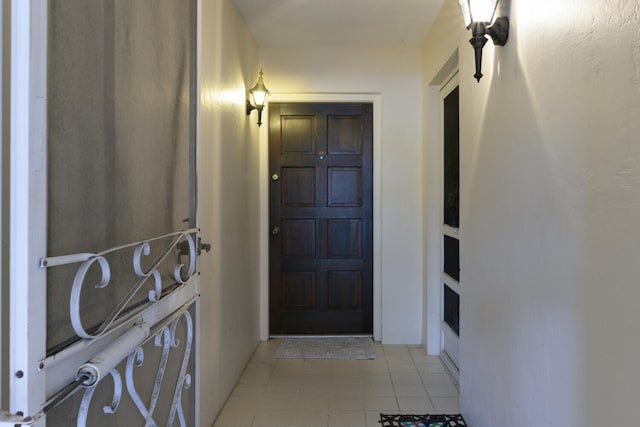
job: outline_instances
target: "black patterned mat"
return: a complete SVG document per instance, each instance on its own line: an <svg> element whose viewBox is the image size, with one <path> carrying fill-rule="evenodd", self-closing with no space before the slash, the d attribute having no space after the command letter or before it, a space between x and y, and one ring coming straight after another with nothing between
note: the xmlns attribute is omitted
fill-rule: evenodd
<svg viewBox="0 0 640 427"><path fill-rule="evenodd" d="M380 414L380 422L383 427L467 427L467 425L460 414L437 414L415 415L410 414L396 415L390 415Z"/></svg>

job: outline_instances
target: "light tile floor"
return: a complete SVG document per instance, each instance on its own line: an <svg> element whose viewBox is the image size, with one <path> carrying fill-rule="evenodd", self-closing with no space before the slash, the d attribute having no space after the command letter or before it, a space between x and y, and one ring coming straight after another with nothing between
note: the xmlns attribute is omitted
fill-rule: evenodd
<svg viewBox="0 0 640 427"><path fill-rule="evenodd" d="M278 339L260 344L213 427L358 427L379 426L379 413L459 413L459 390L449 376L439 358L424 355L424 348L375 344L376 360L350 361L326 360L288 360L271 358L279 345Z"/></svg>

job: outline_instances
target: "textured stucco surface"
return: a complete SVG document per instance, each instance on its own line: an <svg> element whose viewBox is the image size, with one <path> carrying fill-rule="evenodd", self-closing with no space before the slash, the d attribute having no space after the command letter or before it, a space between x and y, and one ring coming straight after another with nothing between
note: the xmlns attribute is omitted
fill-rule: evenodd
<svg viewBox="0 0 640 427"><path fill-rule="evenodd" d="M198 352L200 388L200 426L210 426L221 409L257 345L259 326L258 246L259 202L258 181L258 129L254 122L255 116L247 117L245 110L246 88L252 87L258 74L258 54L256 44L231 0L202 0L200 66L201 73L198 163L198 223L203 241L211 243L213 250L200 256L199 267L201 272L200 331Z"/></svg>
<svg viewBox="0 0 640 427"><path fill-rule="evenodd" d="M473 427L626 425L635 424L640 345L635 337L640 317L637 307L640 300L638 227L640 179L639 157L640 65L639 3L634 1L537 1L512 0L503 10L512 19L509 43L500 49L487 44L483 66L485 76L479 84L473 80L473 51L466 41L469 37L451 17L457 3L449 0L423 48L425 82L429 83L457 46L440 47L443 34L457 34L460 67L461 107L461 270L461 389L463 414Z"/></svg>

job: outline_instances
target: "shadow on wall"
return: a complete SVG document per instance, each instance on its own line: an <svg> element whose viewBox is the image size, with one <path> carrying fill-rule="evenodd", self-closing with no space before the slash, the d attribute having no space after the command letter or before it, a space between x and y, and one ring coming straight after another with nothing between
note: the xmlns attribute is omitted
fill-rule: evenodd
<svg viewBox="0 0 640 427"><path fill-rule="evenodd" d="M584 400L585 342L583 307L581 301L585 253L583 222L576 221L575 212L584 209L585 195L576 190L575 171L582 153L572 143L561 138L565 129L548 126L547 99L537 94L537 76L530 76L526 53L519 52L520 37L517 24L512 26L506 47L494 47L487 42L483 64L485 76L479 84L472 78L473 52L469 45L461 49L461 224L461 283L465 291L461 309L461 388L463 413L471 425L521 426L556 425L583 425L581 405ZM503 14L510 16L511 1L502 3ZM560 403L564 409L561 414L557 409Z"/></svg>
<svg viewBox="0 0 640 427"><path fill-rule="evenodd" d="M198 211L203 240L212 243L212 251L201 256L199 262L201 290L200 312L201 320L201 339L199 343L201 400L200 425L211 425L231 392L258 342L258 258L254 247L257 240L258 210L253 208L257 198L258 153L256 149L257 127L245 113L246 83L255 78L258 68L257 46L231 0L202 2L201 69L201 109L199 117L200 141L198 181L199 202Z"/></svg>

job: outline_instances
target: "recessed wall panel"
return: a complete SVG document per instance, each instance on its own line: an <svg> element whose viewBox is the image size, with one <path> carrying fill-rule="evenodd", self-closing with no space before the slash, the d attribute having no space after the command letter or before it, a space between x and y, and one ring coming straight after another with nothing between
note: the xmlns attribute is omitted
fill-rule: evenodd
<svg viewBox="0 0 640 427"><path fill-rule="evenodd" d="M362 172L361 168L353 167L330 167L328 170L328 206L335 207L358 207L362 205Z"/></svg>
<svg viewBox="0 0 640 427"><path fill-rule="evenodd" d="M443 168L444 173L443 192L443 223L455 228L459 227L460 171L459 146L459 89L455 88L444 100L444 117L443 130L444 134L443 151Z"/></svg>
<svg viewBox="0 0 640 427"><path fill-rule="evenodd" d="M316 181L315 176L316 172L314 167L298 167L294 168L283 168L281 173L282 197L282 207L309 207L315 205L315 189Z"/></svg>
<svg viewBox="0 0 640 427"><path fill-rule="evenodd" d="M282 116L282 154L290 153L299 154L313 154L315 150L314 131L314 120L313 116Z"/></svg>
<svg viewBox="0 0 640 427"><path fill-rule="evenodd" d="M328 304L330 309L359 309L362 305L362 277L360 271L332 271L328 273Z"/></svg>
<svg viewBox="0 0 640 427"><path fill-rule="evenodd" d="M282 274L282 303L285 309L313 309L315 306L315 274L312 272L287 272Z"/></svg>
<svg viewBox="0 0 640 427"><path fill-rule="evenodd" d="M315 254L315 232L316 228L314 219L302 219L300 220L285 220L282 224L282 255L286 257L299 258L314 258Z"/></svg>
<svg viewBox="0 0 640 427"><path fill-rule="evenodd" d="M358 219L336 219L328 221L328 258L362 258L362 221Z"/></svg>
<svg viewBox="0 0 640 427"><path fill-rule="evenodd" d="M458 282L460 279L459 240L446 235L443 235L443 271Z"/></svg>
<svg viewBox="0 0 640 427"><path fill-rule="evenodd" d="M328 152L332 155L357 155L361 153L361 119L357 116L328 116Z"/></svg>
<svg viewBox="0 0 640 427"><path fill-rule="evenodd" d="M459 309L460 299L459 295L448 286L445 283L443 286L443 314L444 320L451 328L458 336L460 332L459 323Z"/></svg>

